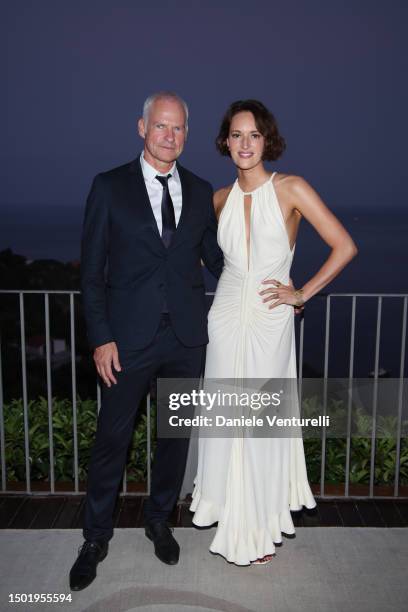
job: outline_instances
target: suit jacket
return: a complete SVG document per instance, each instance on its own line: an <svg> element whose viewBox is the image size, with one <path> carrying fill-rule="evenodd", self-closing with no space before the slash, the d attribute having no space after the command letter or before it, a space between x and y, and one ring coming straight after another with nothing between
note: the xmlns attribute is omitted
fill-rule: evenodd
<svg viewBox="0 0 408 612"><path fill-rule="evenodd" d="M131 162L96 176L87 200L81 245L81 289L89 342L92 348L115 340L119 347L142 349L151 342L158 327L163 307L164 295L173 328L180 341L187 346L196 346L208 343L207 326L207 307L200 259L218 279L223 268L223 256L216 239L217 224L213 206L211 185L177 163L182 189L182 210L179 222L169 247L165 247L159 233L147 192L139 158Z"/></svg>

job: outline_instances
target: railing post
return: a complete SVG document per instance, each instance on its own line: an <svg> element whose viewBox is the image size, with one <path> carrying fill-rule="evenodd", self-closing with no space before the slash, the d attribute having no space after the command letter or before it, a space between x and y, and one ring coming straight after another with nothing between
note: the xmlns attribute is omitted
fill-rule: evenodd
<svg viewBox="0 0 408 612"><path fill-rule="evenodd" d="M302 402L302 394L303 372L303 361L304 339L304 314L303 311L300 315L300 320L299 327L300 325L299 334L299 350L298 363L299 361L298 370L298 392L300 412L301 414Z"/></svg>
<svg viewBox="0 0 408 612"><path fill-rule="evenodd" d="M97 414L98 416L101 408L101 386L98 377L97 384Z"/></svg>
<svg viewBox="0 0 408 612"><path fill-rule="evenodd" d="M356 308L356 296L353 296L352 301L351 324L350 342L349 365L348 403L347 412L347 429L346 452L345 481L345 496L349 496L349 479L350 465L351 443L351 415L352 405L353 385L354 359L355 328Z"/></svg>
<svg viewBox="0 0 408 612"><path fill-rule="evenodd" d="M150 495L151 489L151 398L150 393L147 395L146 402L147 426L147 438L146 442L147 446L146 453L147 451L147 494Z"/></svg>
<svg viewBox="0 0 408 612"><path fill-rule="evenodd" d="M30 462L29 453L29 436L28 413L27 386L26 350L25 337L25 325L24 302L24 297L23 292L19 292L20 318L20 331L21 353L22 380L23 388L23 407L24 429L25 453L26 490L26 493L31 493L31 488Z"/></svg>
<svg viewBox="0 0 408 612"><path fill-rule="evenodd" d="M71 368L72 390L72 415L73 437L74 467L74 489L77 494L79 491L79 470L78 447L77 416L77 404L76 373L76 355L75 332L75 310L74 295L71 291L70 296L70 334L71 356Z"/></svg>
<svg viewBox="0 0 408 612"><path fill-rule="evenodd" d="M3 387L2 364L2 338L0 333L0 438L1 460L2 484L2 492L6 492L7 480L6 466L5 453L5 441L4 418L4 398Z"/></svg>
<svg viewBox="0 0 408 612"><path fill-rule="evenodd" d="M330 317L331 297L329 294L326 298L325 336L324 368L323 408L323 416L325 416L327 411L327 398L328 374L329 352L330 328ZM324 426L322 429L322 442L321 465L320 493L321 497L325 496L324 492L325 486L325 471L326 449L326 430Z"/></svg>
<svg viewBox="0 0 408 612"><path fill-rule="evenodd" d="M369 496L373 498L374 492L375 464L376 444L377 411L378 391L379 356L380 346L381 321L382 307L382 297L378 296L377 319L376 334L375 357L374 378L373 397L372 420L371 450L370 465L370 473Z"/></svg>
<svg viewBox="0 0 408 612"><path fill-rule="evenodd" d="M405 296L403 303L402 329L401 338L400 374L398 400L398 421L397 428L396 451L396 464L394 482L394 496L397 497L399 492L399 479L401 455L401 443L402 421L403 393L405 362L405 350L407 326L407 306L408 298Z"/></svg>
<svg viewBox="0 0 408 612"><path fill-rule="evenodd" d="M46 342L46 362L47 384L48 423L49 431L49 447L50 467L49 471L50 479L50 492L55 493L54 461L53 432L53 416L52 393L51 370L51 359L50 336L49 300L49 294L46 292L44 296L45 300L45 320Z"/></svg>

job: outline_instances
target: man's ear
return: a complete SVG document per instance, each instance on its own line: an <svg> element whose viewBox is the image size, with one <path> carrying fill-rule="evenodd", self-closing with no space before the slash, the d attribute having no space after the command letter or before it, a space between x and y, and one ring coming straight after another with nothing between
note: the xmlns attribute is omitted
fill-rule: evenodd
<svg viewBox="0 0 408 612"><path fill-rule="evenodd" d="M145 126L143 118L140 118L138 121L138 132L140 136L144 139L145 137Z"/></svg>

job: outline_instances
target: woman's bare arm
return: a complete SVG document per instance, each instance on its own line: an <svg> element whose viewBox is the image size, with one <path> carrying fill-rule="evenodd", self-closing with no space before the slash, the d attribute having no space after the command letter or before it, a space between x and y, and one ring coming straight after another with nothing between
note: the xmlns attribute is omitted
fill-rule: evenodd
<svg viewBox="0 0 408 612"><path fill-rule="evenodd" d="M341 223L325 204L317 193L303 178L296 176L289 176L285 181L285 200L305 218L313 226L324 241L332 249L330 255L315 275L306 282L302 289L302 299L304 303L321 290L336 277L347 264L351 261L358 251L356 246L350 235ZM299 302L299 296L295 294L294 288L280 284L276 278L269 281L264 281L264 284L272 284L276 286L262 291L260 295L267 295L264 301L275 300L271 308L283 303L294 305Z"/></svg>

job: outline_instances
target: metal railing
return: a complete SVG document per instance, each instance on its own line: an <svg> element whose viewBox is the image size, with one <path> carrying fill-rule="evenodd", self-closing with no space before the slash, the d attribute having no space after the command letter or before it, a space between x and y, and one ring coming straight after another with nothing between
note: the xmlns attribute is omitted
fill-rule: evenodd
<svg viewBox="0 0 408 612"><path fill-rule="evenodd" d="M33 491L30 472L30 457L29 434L25 303L24 297L29 294L43 295L44 301L45 333L45 349L48 419L49 457L49 494L55 494L54 451L51 351L50 316L49 295L69 295L69 308L72 421L74 478L72 491L64 491L64 494L80 494L79 479L77 412L77 383L75 309L75 297L80 295L80 291L26 290L0 290L0 294L14 294L18 296L20 337L22 397L23 409L25 468L25 492L7 489L7 478L3 375L3 349L0 336L0 436L1 458L1 492L6 493L44 494L44 492ZM408 294L333 293L317 295L326 302L325 314L324 357L323 380L328 380L331 307L334 300L341 297L351 298L351 315L348 376L350 381L350 390L354 374L354 362L356 342L356 321L357 299L377 298L377 311L375 337L374 386L379 377L379 363L383 300L390 298L396 298L403 301L401 325L401 338L399 368L400 383L397 408L398 428L396 439L396 462L392 497L400 497L399 484L400 475L403 387L405 364L405 351L407 328L407 316ZM351 416L352 396L350 391L347 412L347 431L344 497L350 497ZM369 493L358 497L374 497L375 453L375 427L377 415L376 393L374 393L372 420ZM148 395L146 405L147 435L146 447L147 465L147 492L129 493L136 495L143 495L150 492L151 474L151 440L150 395ZM303 374L305 335L305 317L302 315L299 326L298 351L298 367L299 393L301 397ZM325 427L322 431L320 494L315 497L329 497L325 492L326 448L327 443ZM98 414L101 406L101 388L96 381L96 400ZM122 493L128 493L126 472L125 470ZM324 393L324 403L327 404L327 393ZM206 296L214 296L212 292L207 292Z"/></svg>

